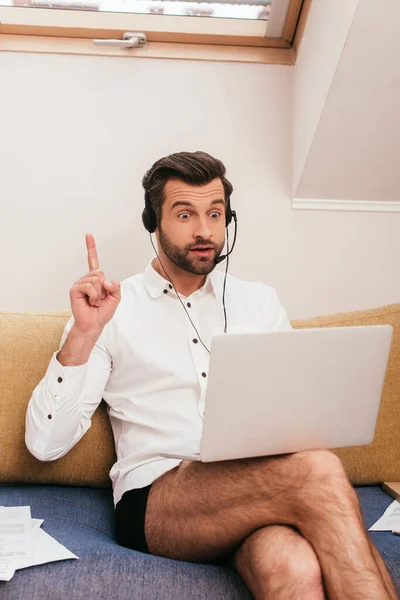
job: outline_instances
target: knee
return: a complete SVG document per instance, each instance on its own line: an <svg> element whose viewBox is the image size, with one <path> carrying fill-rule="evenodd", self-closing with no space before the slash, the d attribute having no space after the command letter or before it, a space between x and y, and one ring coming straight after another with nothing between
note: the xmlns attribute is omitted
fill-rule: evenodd
<svg viewBox="0 0 400 600"><path fill-rule="evenodd" d="M317 486L321 487L328 486L332 488L333 484L342 484L351 486L341 461L334 453L328 450L309 450L311 451L300 452L293 455L294 459L299 462L299 469L302 474L304 486Z"/></svg>
<svg viewBox="0 0 400 600"><path fill-rule="evenodd" d="M288 556L286 561L282 563L274 576L276 586L280 586L284 582L289 582L296 590L314 591L322 587L322 573L320 564L315 553L311 549L307 550L303 548L297 552L293 552L292 556Z"/></svg>
<svg viewBox="0 0 400 600"><path fill-rule="evenodd" d="M288 597L292 597L291 591L296 592L301 597L305 597L306 592L319 590L322 586L322 572L317 556L308 541L291 528L284 526L270 526L255 533L249 539L251 543L247 549L247 558L256 570L264 588L271 597L278 596L285 591Z"/></svg>
<svg viewBox="0 0 400 600"><path fill-rule="evenodd" d="M296 457L299 462L299 466L302 473L302 484L298 489L297 499L300 511L304 508L311 508L318 511L320 506L325 510L327 505L335 504L335 506L350 507L358 506L358 497L347 476L341 461L334 453L327 450L314 450L310 451L297 453Z"/></svg>

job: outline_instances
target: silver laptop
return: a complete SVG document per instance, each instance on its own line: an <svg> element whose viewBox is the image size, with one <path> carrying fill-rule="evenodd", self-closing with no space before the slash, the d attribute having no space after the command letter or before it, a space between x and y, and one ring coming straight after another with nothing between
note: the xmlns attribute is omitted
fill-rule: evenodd
<svg viewBox="0 0 400 600"><path fill-rule="evenodd" d="M203 429L199 455L164 454L164 456L207 462L288 453L311 449L340 447L369 444L373 440L393 332L392 325L376 325L293 330L284 332L226 334L215 336L212 340L208 382L206 396Z"/></svg>

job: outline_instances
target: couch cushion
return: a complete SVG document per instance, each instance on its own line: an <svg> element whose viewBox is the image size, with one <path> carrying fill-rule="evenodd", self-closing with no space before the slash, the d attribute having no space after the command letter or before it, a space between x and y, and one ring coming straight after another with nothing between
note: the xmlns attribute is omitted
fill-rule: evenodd
<svg viewBox="0 0 400 600"><path fill-rule="evenodd" d="M0 486L0 505L31 505L32 517L45 519L42 528L77 555L80 559L57 562L17 571L13 579L7 583L0 582L0 595L3 600L18 600L25 598L40 600L86 600L91 597L100 600L124 600L129 597L138 600L169 600L173 599L198 600L210 599L227 600L250 600L251 596L244 584L232 568L189 563L151 556L118 546L115 541L112 494L110 490L44 486ZM384 532L370 532L371 537L385 561L395 583L400 592L400 537ZM393 499L377 486L357 489L367 528L380 517Z"/></svg>
<svg viewBox="0 0 400 600"><path fill-rule="evenodd" d="M78 444L65 457L53 462L42 462L33 457L26 448L24 439L26 408L33 391L46 372L52 354L58 349L65 324L71 315L70 311L59 311L45 314L0 312L0 434L2 454L0 465L0 482L9 482L57 483L71 485L91 485L99 487L112 485L107 474L115 460L113 437L104 402L95 413L91 428Z"/></svg>
<svg viewBox="0 0 400 600"><path fill-rule="evenodd" d="M4 600L19 600L23 598L39 600L85 600L89 599L108 600L124 600L132 598L136 600L203 600L207 598L222 600L248 600L252 598L245 585L233 569L219 566L189 563L151 556L119 546L115 541L112 492L108 490L44 486L0 486L0 504L11 505L30 505L32 517L45 519L42 528L77 555L80 559L56 562L17 571L9 583L0 583L0 597Z"/></svg>
<svg viewBox="0 0 400 600"><path fill-rule="evenodd" d="M384 481L400 481L400 409L399 405L400 397L400 304L393 304L377 308L318 317L310 319L292 321L292 327L298 328L357 326L388 324L393 325L393 338L382 395L375 436L372 443L368 445L336 449L334 451L341 459L351 481L355 484L369 484L380 483Z"/></svg>

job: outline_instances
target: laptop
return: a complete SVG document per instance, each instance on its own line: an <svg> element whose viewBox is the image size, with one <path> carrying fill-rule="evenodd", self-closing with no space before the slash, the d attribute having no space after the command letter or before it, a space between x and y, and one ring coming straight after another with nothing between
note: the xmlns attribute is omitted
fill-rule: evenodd
<svg viewBox="0 0 400 600"><path fill-rule="evenodd" d="M376 325L307 329L297 329L290 331L222 334L214 336L212 340L202 435L199 454L162 454L169 457L208 462L288 453L321 448L333 448L369 444L373 440L393 333L392 325Z"/></svg>

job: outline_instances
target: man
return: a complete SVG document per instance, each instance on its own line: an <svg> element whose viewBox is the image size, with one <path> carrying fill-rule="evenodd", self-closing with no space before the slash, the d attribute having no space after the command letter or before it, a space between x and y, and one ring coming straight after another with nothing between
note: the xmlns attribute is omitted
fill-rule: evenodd
<svg viewBox="0 0 400 600"><path fill-rule="evenodd" d="M146 552L181 560L230 563L238 570L256 599L396 599L396 593L384 563L365 530L356 493L346 477L339 459L332 452L321 450L204 464L163 457L164 453L183 454L199 450L210 347L212 335L223 330L223 274L215 270L216 260L223 250L232 189L222 163L204 152L173 154L156 162L143 179L146 203L143 222L149 231L155 231L159 253L143 273L122 281L108 281L101 270L93 236L86 235L89 272L71 286L70 296L73 315L65 327L58 352L54 353L45 376L34 391L27 410L26 445L39 460L52 460L63 456L88 431L91 416L103 397L106 401L115 438L117 461L110 473L113 485L119 543ZM229 275L226 284L226 308L229 332L239 326L268 331L290 329L290 323L274 289L264 284L241 281Z"/></svg>

